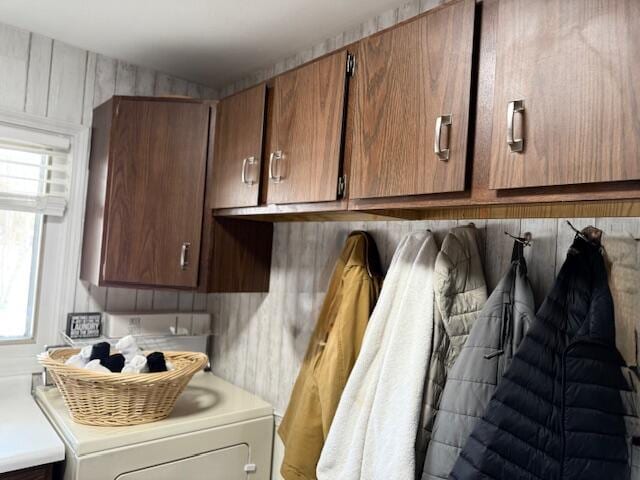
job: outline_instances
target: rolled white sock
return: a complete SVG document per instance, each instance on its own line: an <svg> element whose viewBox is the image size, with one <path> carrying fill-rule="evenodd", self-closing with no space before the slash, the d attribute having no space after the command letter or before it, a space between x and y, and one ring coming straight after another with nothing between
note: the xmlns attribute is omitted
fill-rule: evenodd
<svg viewBox="0 0 640 480"><path fill-rule="evenodd" d="M92 351L92 345L89 345L82 348L79 354L85 361L85 363L89 361Z"/></svg>
<svg viewBox="0 0 640 480"><path fill-rule="evenodd" d="M175 369L175 367L172 362L168 361L164 362L166 363L167 371L171 371Z"/></svg>
<svg viewBox="0 0 640 480"><path fill-rule="evenodd" d="M111 373L111 371L107 368L102 365L98 359L96 359L87 363L85 367L84 368L88 370L97 372L106 373Z"/></svg>
<svg viewBox="0 0 640 480"><path fill-rule="evenodd" d="M146 366L141 369L136 368L131 365L125 365L125 367L123 367L122 373L137 374L139 374L148 373L148 369Z"/></svg>
<svg viewBox="0 0 640 480"><path fill-rule="evenodd" d="M120 351L120 352L133 350L138 348L135 338L131 334L121 338L116 344L116 349Z"/></svg>
<svg viewBox="0 0 640 480"><path fill-rule="evenodd" d="M65 365L69 365L78 368L83 368L87 365L87 361L80 353L71 356L65 361Z"/></svg>
<svg viewBox="0 0 640 480"><path fill-rule="evenodd" d="M133 373L137 374L142 373L148 373L147 360L144 355L136 355L129 361L127 363L123 369L121 373Z"/></svg>
<svg viewBox="0 0 640 480"><path fill-rule="evenodd" d="M139 348L133 336L129 335L120 339L116 344L116 348L125 358L128 363L137 355L141 354L141 350Z"/></svg>

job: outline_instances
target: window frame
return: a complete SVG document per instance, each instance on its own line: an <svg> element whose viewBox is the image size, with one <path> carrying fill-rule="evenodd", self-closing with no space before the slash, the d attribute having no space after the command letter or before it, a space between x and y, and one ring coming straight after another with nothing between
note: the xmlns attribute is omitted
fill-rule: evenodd
<svg viewBox="0 0 640 480"><path fill-rule="evenodd" d="M0 121L18 127L41 130L68 137L71 143L70 161L71 171L67 209L63 217L44 216L42 224L41 240L36 291L35 313L31 338L0 341L0 376L41 372L36 356L48 345L59 343L60 334L66 323L66 314L73 311L75 293L80 262L86 193L91 129L86 126L55 119L45 118L24 113L0 109Z"/></svg>

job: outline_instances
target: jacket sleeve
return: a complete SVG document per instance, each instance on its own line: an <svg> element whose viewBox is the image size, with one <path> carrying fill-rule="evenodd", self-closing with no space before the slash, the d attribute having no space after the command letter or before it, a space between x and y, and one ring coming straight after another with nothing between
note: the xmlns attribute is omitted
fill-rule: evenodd
<svg viewBox="0 0 640 480"><path fill-rule="evenodd" d="M321 359L314 372L317 381L326 387L320 390L320 400L323 416L322 420L325 439L335 414L342 392L360 351L363 339L370 315L376 303L380 289L380 279L369 276L365 269L357 267L345 273L341 296L337 310L334 324L328 339Z"/></svg>
<svg viewBox="0 0 640 480"><path fill-rule="evenodd" d="M626 412L625 421L629 445L629 454L631 474L631 480L640 480L640 444L635 444L640 441L640 380L636 372L630 368L626 368L628 375L631 390L622 392L623 404Z"/></svg>

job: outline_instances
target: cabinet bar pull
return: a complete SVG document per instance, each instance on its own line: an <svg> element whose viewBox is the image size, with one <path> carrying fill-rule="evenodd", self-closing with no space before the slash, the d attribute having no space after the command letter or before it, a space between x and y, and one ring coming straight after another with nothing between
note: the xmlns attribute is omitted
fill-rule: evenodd
<svg viewBox="0 0 640 480"><path fill-rule="evenodd" d="M443 149L441 146L441 141L442 127L447 125L447 127L451 126L452 121L452 117L449 113L449 115L443 115L436 118L435 134L434 147L434 152L441 160L446 161L449 159L450 150L447 148Z"/></svg>
<svg viewBox="0 0 640 480"><path fill-rule="evenodd" d="M282 180L282 176L278 174L278 175L274 174L274 169L275 171L274 164L282 158L282 151L278 150L270 154L269 165L269 177L274 183L278 183Z"/></svg>
<svg viewBox="0 0 640 480"><path fill-rule="evenodd" d="M249 157L245 158L244 157L242 166L241 179L242 183L248 186L253 186L256 182L252 179L247 179L246 171L247 165L254 165L255 163L255 159L254 155Z"/></svg>
<svg viewBox="0 0 640 480"><path fill-rule="evenodd" d="M514 121L515 113L524 113L524 100L516 100L508 103L507 116L507 142L512 152L522 152L524 145L524 138L520 138L518 139L514 138Z"/></svg>
<svg viewBox="0 0 640 480"><path fill-rule="evenodd" d="M181 247L180 264L181 271L182 270L186 270L189 264L188 253L189 249L191 245L190 242L184 242Z"/></svg>

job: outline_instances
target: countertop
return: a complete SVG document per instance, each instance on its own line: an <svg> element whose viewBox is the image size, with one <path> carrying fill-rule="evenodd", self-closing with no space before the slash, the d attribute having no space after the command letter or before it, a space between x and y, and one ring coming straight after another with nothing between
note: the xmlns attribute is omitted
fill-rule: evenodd
<svg viewBox="0 0 640 480"><path fill-rule="evenodd" d="M273 415L273 407L258 397L210 373L202 372L196 374L179 398L171 415L166 419L141 425L113 427L87 426L73 422L56 387L39 387L36 391L36 399L75 454L80 456L115 448L211 428Z"/></svg>
<svg viewBox="0 0 640 480"><path fill-rule="evenodd" d="M31 375L6 377L0 378L0 434L0 473L8 472L64 460L65 456L65 451L63 443L34 400L31 395Z"/></svg>

